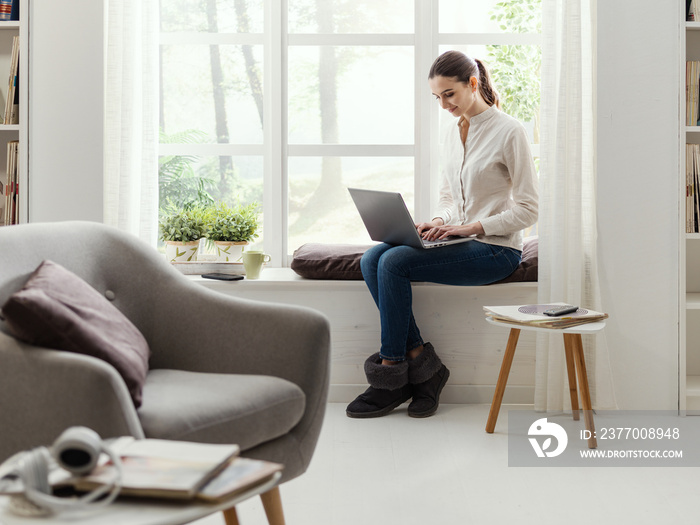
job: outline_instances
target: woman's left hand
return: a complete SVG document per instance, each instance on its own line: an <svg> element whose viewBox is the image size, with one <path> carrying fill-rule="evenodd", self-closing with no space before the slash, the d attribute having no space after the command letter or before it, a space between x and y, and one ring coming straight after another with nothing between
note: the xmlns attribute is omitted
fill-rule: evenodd
<svg viewBox="0 0 700 525"><path fill-rule="evenodd" d="M465 225L445 225L432 228L423 232L422 236L424 240L434 241L435 240L441 240L451 236L455 236L466 237L476 235L485 234L484 230L480 222L477 222Z"/></svg>

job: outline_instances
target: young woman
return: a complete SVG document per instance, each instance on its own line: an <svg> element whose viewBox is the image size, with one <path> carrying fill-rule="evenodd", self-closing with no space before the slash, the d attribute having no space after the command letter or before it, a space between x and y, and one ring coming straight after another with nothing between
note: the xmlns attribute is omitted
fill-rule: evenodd
<svg viewBox="0 0 700 525"><path fill-rule="evenodd" d="M513 272L521 261L522 245L522 230L537 221L538 201L536 174L525 129L520 122L500 111L499 99L484 64L456 51L449 51L437 58L429 73L429 87L441 107L458 119L446 138L439 201L433 220L416 225L424 240L436 240L451 236L473 236L472 241L431 249L380 244L367 251L361 262L363 277L379 310L381 327L381 349L367 359L364 366L370 387L347 406L348 417L362 418L383 416L412 397L407 413L413 417L428 417L437 411L440 394L448 379L449 372L430 343L423 341L412 313L411 281L423 281L454 285L484 285L503 279Z"/></svg>

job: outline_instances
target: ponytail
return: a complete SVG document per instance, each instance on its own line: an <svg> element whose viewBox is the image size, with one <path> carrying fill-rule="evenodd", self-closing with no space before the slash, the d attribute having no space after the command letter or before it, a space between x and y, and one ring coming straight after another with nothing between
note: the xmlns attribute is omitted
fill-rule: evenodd
<svg viewBox="0 0 700 525"><path fill-rule="evenodd" d="M474 59L477 65L479 73L479 87L480 93L485 102L490 106L494 105L500 110L500 98L492 82L490 74L481 60L477 59Z"/></svg>

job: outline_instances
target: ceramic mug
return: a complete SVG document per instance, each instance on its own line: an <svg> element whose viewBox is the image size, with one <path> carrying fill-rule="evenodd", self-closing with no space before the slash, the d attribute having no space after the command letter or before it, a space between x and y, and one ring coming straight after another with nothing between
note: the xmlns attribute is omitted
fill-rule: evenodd
<svg viewBox="0 0 700 525"><path fill-rule="evenodd" d="M244 251L242 255L244 268L246 272L246 278L251 279L258 279L263 263L269 262L271 260L270 255L265 254L261 251Z"/></svg>

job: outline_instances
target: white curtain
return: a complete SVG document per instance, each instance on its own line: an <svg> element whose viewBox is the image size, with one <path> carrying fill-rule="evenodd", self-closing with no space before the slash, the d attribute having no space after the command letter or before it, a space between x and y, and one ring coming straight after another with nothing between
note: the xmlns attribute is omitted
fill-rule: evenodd
<svg viewBox="0 0 700 525"><path fill-rule="evenodd" d="M158 182L157 148L158 139L158 0L107 0L107 42L105 88L104 222L134 234L154 245L157 237Z"/></svg>
<svg viewBox="0 0 700 525"><path fill-rule="evenodd" d="M543 42L542 79L539 244L539 302L544 304L561 301L604 312L599 287L597 253L595 145L595 0L543 0ZM538 334L536 356L535 410L556 412L571 409L562 335ZM594 409L612 409L616 406L607 344L604 331L595 336L584 336L584 352Z"/></svg>

